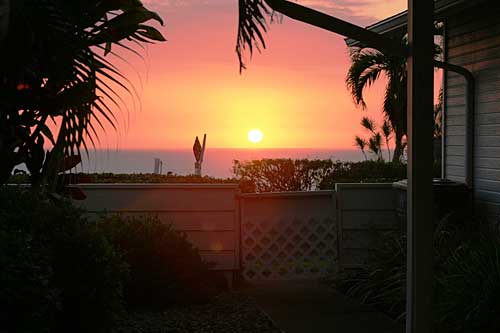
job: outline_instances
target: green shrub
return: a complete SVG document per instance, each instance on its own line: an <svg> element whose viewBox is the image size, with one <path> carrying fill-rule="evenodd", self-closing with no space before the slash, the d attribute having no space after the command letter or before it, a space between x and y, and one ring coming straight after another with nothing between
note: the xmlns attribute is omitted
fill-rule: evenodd
<svg viewBox="0 0 500 333"><path fill-rule="evenodd" d="M309 191L317 189L321 181L334 169L335 163L331 160L288 159L281 158L279 159L266 159L246 161L241 161L235 160L233 163L233 172L235 176L240 182L240 186L243 192L274 192L297 191Z"/></svg>
<svg viewBox="0 0 500 333"><path fill-rule="evenodd" d="M436 277L436 288L437 319L439 326L453 332L500 332L500 242L490 234L486 235L483 234L464 243L455 249L443 264Z"/></svg>
<svg viewBox="0 0 500 333"><path fill-rule="evenodd" d="M406 179L407 165L403 163L393 162L375 161L367 160L369 161L357 162L337 162L335 163L332 171L321 181L320 186L321 189L333 189L336 183L382 183L386 182L388 183Z"/></svg>
<svg viewBox="0 0 500 333"><path fill-rule="evenodd" d="M399 181L407 178L407 165L403 163L367 160L369 161L355 162L326 160L292 159L264 159L248 161L234 161L233 170L243 192L266 192L323 190L334 189L336 183L383 183ZM434 177L440 178L440 165L434 164Z"/></svg>
<svg viewBox="0 0 500 333"><path fill-rule="evenodd" d="M434 236L434 300L436 308L435 324L438 332L500 332L500 324L498 320L500 314L500 244L498 239L485 232L474 229L467 225L451 223L445 218L436 225ZM406 235L397 231L382 234L368 266L353 274L342 276L336 282L347 295L359 299L366 304L372 305L397 320L403 320L405 316L406 292Z"/></svg>
<svg viewBox="0 0 500 333"><path fill-rule="evenodd" d="M403 319L405 314L406 276L406 237L399 232L392 231L381 234L375 250L369 261L369 265L357 271L345 276L341 276L338 284L345 293L349 296L359 299L362 303L372 305L397 320Z"/></svg>
<svg viewBox="0 0 500 333"><path fill-rule="evenodd" d="M189 303L206 301L217 293L217 287L220 282L214 272L209 269L211 265L203 262L197 250L187 241L185 236L172 229L170 225L161 222L158 218L149 216L137 217L122 217L118 215L104 217L98 224L115 248L119 249L129 266L130 270L130 276L125 289L125 300L130 308L162 308L177 303Z"/></svg>
<svg viewBox="0 0 500 333"><path fill-rule="evenodd" d="M0 191L0 268L0 331L40 332L47 331L97 332L106 331L122 308L122 283L126 276L126 266L101 233L84 219L81 211L75 208L68 201L43 197L33 192L12 187L2 187Z"/></svg>
<svg viewBox="0 0 500 333"><path fill-rule="evenodd" d="M129 174L98 173L88 174L76 174L66 175L66 179L73 183L185 183L193 183L238 184L243 193L267 192L305 191L334 189L336 183L372 183L395 182L406 178L407 166L403 163L376 161L349 162L345 161L298 159L263 159L247 161L233 161L233 170L234 178L215 178L207 176L202 177L191 175L184 176L175 174L163 175L143 173ZM29 175L20 173L10 177L9 182L15 184L29 183ZM434 166L434 177L440 178L441 167L437 162Z"/></svg>

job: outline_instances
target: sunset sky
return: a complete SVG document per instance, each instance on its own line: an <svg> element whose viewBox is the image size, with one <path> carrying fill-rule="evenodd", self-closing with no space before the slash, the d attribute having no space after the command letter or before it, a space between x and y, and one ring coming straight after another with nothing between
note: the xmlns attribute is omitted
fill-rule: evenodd
<svg viewBox="0 0 500 333"><path fill-rule="evenodd" d="M247 61L249 68L240 75L237 57L234 51L237 29L237 0L145 0L146 7L158 12L165 19L165 26L160 29L168 41L148 47L143 61L128 53L123 53L132 64L119 66L137 88L141 106L132 107L131 101L125 98L131 109L118 114L119 128L117 134L110 130L101 139L101 147L124 149L167 149L191 147L195 136L208 133L208 147L254 147L247 139L247 132L256 127L265 134L258 147L299 147L345 149L353 148L353 135L364 134L358 122L364 114L381 120L382 81L369 91L367 100L368 110L356 109L345 85L345 78L349 65L348 50L342 37L284 17L282 24L272 24L266 38L267 48ZM406 0L300 0L301 4L310 6L363 26L397 13L406 8Z"/></svg>

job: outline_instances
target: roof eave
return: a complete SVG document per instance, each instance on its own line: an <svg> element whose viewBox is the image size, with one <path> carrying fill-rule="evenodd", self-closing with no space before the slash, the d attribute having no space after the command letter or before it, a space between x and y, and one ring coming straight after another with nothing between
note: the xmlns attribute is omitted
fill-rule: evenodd
<svg viewBox="0 0 500 333"><path fill-rule="evenodd" d="M407 21L407 11L403 11L393 16L387 18L372 25L366 27L366 29L385 35L392 35L406 31ZM435 0L435 19L441 19L449 15L458 10L468 6L476 5L484 0L475 1L471 5L471 1L463 0ZM346 38L345 41L348 47L355 47L361 45L358 41L351 38Z"/></svg>

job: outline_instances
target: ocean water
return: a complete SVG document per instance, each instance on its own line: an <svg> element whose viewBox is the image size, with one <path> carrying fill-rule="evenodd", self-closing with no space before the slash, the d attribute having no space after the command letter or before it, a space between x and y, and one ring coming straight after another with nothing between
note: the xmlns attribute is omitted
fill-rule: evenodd
<svg viewBox="0 0 500 333"><path fill-rule="evenodd" d="M178 149L176 150L89 150L89 158L84 157L82 164L78 171L93 173L111 172L116 173L151 173L154 169L154 158L162 159L162 173L172 172L181 175L186 175L194 173L194 157L191 149ZM202 173L209 176L220 178L232 177L233 160L247 160L267 158L290 158L327 159L347 161L359 161L363 159L362 154L357 150L311 149L293 148L281 149L263 149L221 148L206 149Z"/></svg>

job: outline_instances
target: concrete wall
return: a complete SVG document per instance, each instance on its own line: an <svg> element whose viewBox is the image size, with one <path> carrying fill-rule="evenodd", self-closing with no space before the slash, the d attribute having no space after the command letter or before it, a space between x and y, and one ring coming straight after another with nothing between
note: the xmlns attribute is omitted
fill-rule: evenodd
<svg viewBox="0 0 500 333"><path fill-rule="evenodd" d="M392 184L369 184L358 183L354 184L336 184L339 231L339 252L340 266L345 269L353 269L358 268L366 263L369 259L371 253L376 245L378 235L382 232L399 229L400 225L397 220L395 212L396 202L396 196Z"/></svg>
<svg viewBox="0 0 500 333"><path fill-rule="evenodd" d="M480 6L455 15L446 21L446 30L447 62L465 67L473 73L476 81L476 99L473 171L474 175L474 196L479 207L477 211L482 213L490 221L496 223L500 222L500 20L500 3L490 2L485 6ZM447 77L445 95L445 176L450 179L463 182L465 177L465 81L460 75L450 73Z"/></svg>
<svg viewBox="0 0 500 333"><path fill-rule="evenodd" d="M239 191L238 185L189 184L81 184L77 185L87 196L86 200L75 202L88 210L90 214L95 215L103 213L118 213L126 215L157 215L161 221L172 224L175 229L186 233L187 237L199 250L203 258L216 263L216 269L223 270L234 270L239 269L239 232L239 202L237 198Z"/></svg>

